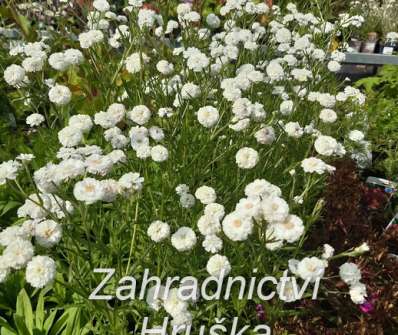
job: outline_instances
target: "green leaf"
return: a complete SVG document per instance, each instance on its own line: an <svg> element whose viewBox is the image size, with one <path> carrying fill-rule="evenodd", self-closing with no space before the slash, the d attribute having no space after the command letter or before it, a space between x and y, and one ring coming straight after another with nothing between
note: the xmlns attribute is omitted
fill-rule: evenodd
<svg viewBox="0 0 398 335"><path fill-rule="evenodd" d="M356 84L357 87L363 86L365 88L366 92L370 93L375 87L376 86L380 84L384 80L383 78L375 77L371 77L369 78L365 78L361 80L359 80Z"/></svg>
<svg viewBox="0 0 398 335"><path fill-rule="evenodd" d="M63 333L64 335L75 334L76 332L76 330L80 330L80 326L77 324L77 320L79 319L80 312L79 314L79 309L75 307L73 307L68 310L69 316L66 329L65 330ZM76 323L76 327L75 325Z"/></svg>
<svg viewBox="0 0 398 335"><path fill-rule="evenodd" d="M25 323L25 321L23 317L19 315L15 314L14 314L13 318L17 328L18 334L19 335L32 335L31 331L30 333Z"/></svg>
<svg viewBox="0 0 398 335"><path fill-rule="evenodd" d="M1 214L0 216L4 216L7 212L19 206L20 204L20 202L14 201L10 201L6 203L2 209Z"/></svg>
<svg viewBox="0 0 398 335"><path fill-rule="evenodd" d="M12 332L15 332L15 330L11 327L7 321L7 320L2 317L0 317L0 326L1 326Z"/></svg>
<svg viewBox="0 0 398 335"><path fill-rule="evenodd" d="M17 299L16 310L16 315L22 317L25 321L26 326L29 331L32 332L33 330L33 322L34 322L32 306L30 300L30 299L25 290L26 289L22 289L18 295Z"/></svg>
<svg viewBox="0 0 398 335"><path fill-rule="evenodd" d="M59 318L51 329L49 335L56 335L58 334L67 326L69 315L67 312L64 312L62 316Z"/></svg>
<svg viewBox="0 0 398 335"><path fill-rule="evenodd" d="M16 331L12 330L14 331L7 330L9 329L3 327L2 329L1 327L1 331L0 334L3 335L18 335Z"/></svg>
<svg viewBox="0 0 398 335"><path fill-rule="evenodd" d="M41 329L43 328L44 318L45 318L44 303L44 296L46 292L45 291L41 291L39 296L37 305L35 313L36 315L36 328Z"/></svg>
<svg viewBox="0 0 398 335"><path fill-rule="evenodd" d="M45 321L44 323L43 330L44 330L46 335L50 333L49 332L54 322L55 318L57 314L57 310L55 310L51 312L49 316Z"/></svg>

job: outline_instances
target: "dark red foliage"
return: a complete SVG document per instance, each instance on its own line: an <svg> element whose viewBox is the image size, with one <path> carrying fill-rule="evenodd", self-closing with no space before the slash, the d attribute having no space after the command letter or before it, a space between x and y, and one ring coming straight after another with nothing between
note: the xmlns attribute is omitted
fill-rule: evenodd
<svg viewBox="0 0 398 335"><path fill-rule="evenodd" d="M330 279L325 278L322 282L329 292L340 292L340 294L330 293L322 299L314 300L305 300L298 303L296 309L304 311L302 315L284 320L275 325L275 334L283 334L287 332L298 335L388 335L398 334L398 258L391 256L391 253L398 253L398 225L393 225L391 229L385 231L386 224L389 220L385 218L384 208L388 199L385 194L365 187L358 174L354 162L347 160L341 160L332 164L337 167L335 173L330 176L324 195L325 202L324 215L322 220L310 235L314 237L305 244L312 249L327 243L335 247L337 253L359 246L363 242L367 242L370 248L369 252L358 258L331 262L326 274ZM362 282L367 286L368 296L367 303L360 305L354 305L347 294L348 286L342 281L338 279L339 266L345 261L353 261L360 267L362 275Z"/></svg>
<svg viewBox="0 0 398 335"><path fill-rule="evenodd" d="M363 199L366 206L370 209L376 210L381 209L386 205L389 200L389 198L386 194L384 190L380 188L374 188L364 187L364 192Z"/></svg>

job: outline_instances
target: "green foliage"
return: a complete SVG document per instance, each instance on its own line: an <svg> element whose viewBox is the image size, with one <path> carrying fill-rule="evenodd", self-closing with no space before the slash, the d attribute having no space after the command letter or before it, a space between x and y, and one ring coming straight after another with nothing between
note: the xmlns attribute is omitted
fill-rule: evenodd
<svg viewBox="0 0 398 335"><path fill-rule="evenodd" d="M45 289L38 292L34 292L31 296L23 287L17 295L16 304L9 309L13 312L8 321L5 317L0 317L0 335L78 335L93 334L91 327L83 315L81 307L77 306L68 306L63 309L59 307L49 308L52 299L47 296L49 289ZM17 286L9 287L15 295ZM0 304L0 310L5 309ZM20 281L12 281L15 284ZM1 293L4 294L3 290Z"/></svg>
<svg viewBox="0 0 398 335"><path fill-rule="evenodd" d="M369 122L369 138L373 145L373 149L376 153L375 162L376 167L381 170L389 178L396 178L398 171L398 150L397 146L398 138L398 66L384 66L375 77L366 78L359 81L356 85L364 88L368 97L367 107Z"/></svg>

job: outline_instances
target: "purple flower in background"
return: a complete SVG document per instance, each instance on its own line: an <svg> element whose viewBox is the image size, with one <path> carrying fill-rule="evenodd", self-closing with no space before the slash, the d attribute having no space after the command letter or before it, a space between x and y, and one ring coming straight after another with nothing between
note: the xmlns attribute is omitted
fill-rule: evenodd
<svg viewBox="0 0 398 335"><path fill-rule="evenodd" d="M375 307L374 306L375 303L377 299L377 295L372 295L369 299L359 306L360 309L363 313L368 314L373 312Z"/></svg>
<svg viewBox="0 0 398 335"><path fill-rule="evenodd" d="M263 306L261 304L257 304L259 305L256 305L256 310L258 319L261 321L265 321L265 312Z"/></svg>
<svg viewBox="0 0 398 335"><path fill-rule="evenodd" d="M371 313L374 309L374 305L371 302L367 301L366 302L360 305L359 307L362 312L367 314Z"/></svg>

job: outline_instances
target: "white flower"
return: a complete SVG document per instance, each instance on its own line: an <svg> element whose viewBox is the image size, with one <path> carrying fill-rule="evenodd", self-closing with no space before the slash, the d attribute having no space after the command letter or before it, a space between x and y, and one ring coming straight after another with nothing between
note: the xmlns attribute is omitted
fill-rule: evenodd
<svg viewBox="0 0 398 335"><path fill-rule="evenodd" d="M329 70L329 71L333 72L337 72L340 71L341 67L341 64L339 62L332 60L328 63L328 65L327 66Z"/></svg>
<svg viewBox="0 0 398 335"><path fill-rule="evenodd" d="M16 158L16 160L18 160L24 162L29 162L35 158L36 157L32 154L28 154L23 153L19 154Z"/></svg>
<svg viewBox="0 0 398 335"><path fill-rule="evenodd" d="M361 131L357 130L353 130L349 132L349 136L348 134L350 140L356 142L360 142L364 140L365 135Z"/></svg>
<svg viewBox="0 0 398 335"><path fill-rule="evenodd" d="M90 131L93 125L93 123L90 116L89 115L77 114L78 115L73 115L69 120L68 125L71 127L78 129L84 133L86 133Z"/></svg>
<svg viewBox="0 0 398 335"><path fill-rule="evenodd" d="M295 79L300 82L305 82L312 77L312 72L306 69L300 69L296 68L291 71L291 73L294 78Z"/></svg>
<svg viewBox="0 0 398 335"><path fill-rule="evenodd" d="M319 94L319 95L317 99L321 106L325 107L326 108L332 108L335 106L336 100L335 96L332 95L328 93Z"/></svg>
<svg viewBox="0 0 398 335"><path fill-rule="evenodd" d="M276 186L263 179L257 179L251 183L248 184L245 188L245 195L248 197L258 197L267 198L272 196L276 196L277 197L281 196L281 190Z"/></svg>
<svg viewBox="0 0 398 335"><path fill-rule="evenodd" d="M0 255L0 283L6 282L5 281L7 277L10 272L10 270L7 264L6 265L6 260L4 256Z"/></svg>
<svg viewBox="0 0 398 335"><path fill-rule="evenodd" d="M323 247L324 250L322 255L322 259L324 259L326 260L332 257L334 254L335 249L331 246L328 244L324 244Z"/></svg>
<svg viewBox="0 0 398 335"><path fill-rule="evenodd" d="M202 186L198 188L195 193L195 196L201 203L206 205L215 202L217 197L216 194L215 190L213 188L206 186Z"/></svg>
<svg viewBox="0 0 398 335"><path fill-rule="evenodd" d="M0 185L1 185L5 184L7 180L14 180L17 178L18 172L21 166L22 165L18 162L13 160L12 160L1 163L0 164Z"/></svg>
<svg viewBox="0 0 398 335"><path fill-rule="evenodd" d="M260 220L262 212L261 207L261 198L259 197L247 197L249 198L244 198L240 199L236 206L235 210L241 214L241 215L256 219L256 220Z"/></svg>
<svg viewBox="0 0 398 335"><path fill-rule="evenodd" d="M186 312L188 307L188 303L180 298L178 292L178 288L174 288L169 291L167 296L164 301L163 306L167 313L174 317L180 314L181 313Z"/></svg>
<svg viewBox="0 0 398 335"><path fill-rule="evenodd" d="M319 118L320 116L321 121L325 122L326 123L334 123L337 119L337 113L330 109L323 109L320 113Z"/></svg>
<svg viewBox="0 0 398 335"><path fill-rule="evenodd" d="M196 52L190 56L187 61L187 67L195 72L199 72L203 70L208 67L210 62L208 57L204 54L200 52Z"/></svg>
<svg viewBox="0 0 398 335"><path fill-rule="evenodd" d="M181 89L181 95L182 99L187 100L198 97L200 94L201 92L200 87L192 83L187 83L183 85Z"/></svg>
<svg viewBox="0 0 398 335"><path fill-rule="evenodd" d="M65 53L59 52L55 53L54 53L49 56L48 61L51 67L56 70L60 71L64 71L65 70L69 67L70 63L67 60L64 54Z"/></svg>
<svg viewBox="0 0 398 335"><path fill-rule="evenodd" d="M325 261L320 259L316 257L306 257L299 262L297 266L297 273L303 280L307 280L308 278L311 282L315 282L318 278L322 278L324 274L326 265Z"/></svg>
<svg viewBox="0 0 398 335"><path fill-rule="evenodd" d="M178 28L179 26L178 22L174 20L169 20L167 23L166 27L165 34L171 34L174 30Z"/></svg>
<svg viewBox="0 0 398 335"><path fill-rule="evenodd" d="M94 117L94 122L95 124L100 126L105 129L111 128L116 126L123 118L124 116L124 111L122 112L121 110L115 113L112 109L112 111L109 109L113 106L112 105L108 108L108 112L105 112L101 111L95 114Z"/></svg>
<svg viewBox="0 0 398 335"><path fill-rule="evenodd" d="M35 228L35 237L38 244L44 247L49 248L59 243L61 239L62 235L62 227L53 220L46 220L38 223Z"/></svg>
<svg viewBox="0 0 398 335"><path fill-rule="evenodd" d="M17 86L23 83L23 82L25 78L25 69L19 65L13 64L9 66L4 70L4 78L7 83L8 84L12 86Z"/></svg>
<svg viewBox="0 0 398 335"><path fill-rule="evenodd" d="M135 106L132 110L127 113L127 117L134 122L140 125L143 125L149 121L151 117L151 112L147 106L143 105L137 105L139 106Z"/></svg>
<svg viewBox="0 0 398 335"><path fill-rule="evenodd" d="M144 8L143 8L139 10L138 17L138 25L141 29L146 28L152 28L155 23L156 15L156 14L153 10Z"/></svg>
<svg viewBox="0 0 398 335"><path fill-rule="evenodd" d="M18 238L27 239L28 237L21 228L20 226L11 226L4 229L0 232L0 245L5 247L12 243L14 240Z"/></svg>
<svg viewBox="0 0 398 335"><path fill-rule="evenodd" d="M235 211L227 215L224 219L222 223L223 230L226 236L230 239L234 241L245 241L252 232L253 228L253 222L250 216L245 216L240 213Z"/></svg>
<svg viewBox="0 0 398 335"><path fill-rule="evenodd" d="M56 265L53 259L47 256L36 256L27 264L26 271L26 280L32 287L37 288L42 288L47 285L52 283L55 277L56 273Z"/></svg>
<svg viewBox="0 0 398 335"><path fill-rule="evenodd" d="M257 131L254 135L258 143L265 144L263 145L268 145L273 143L275 139L275 133L274 129L270 126L266 126Z"/></svg>
<svg viewBox="0 0 398 335"><path fill-rule="evenodd" d="M44 62L43 58L39 57L28 57L23 60L22 65L26 72L37 72L42 70L44 63Z"/></svg>
<svg viewBox="0 0 398 335"><path fill-rule="evenodd" d="M167 223L160 221L153 221L148 228L147 233L150 238L155 242L158 243L166 239L170 236L170 227Z"/></svg>
<svg viewBox="0 0 398 335"><path fill-rule="evenodd" d="M86 178L81 181L75 184L73 192L74 196L77 200L85 202L87 204L92 204L97 201L101 200L104 194L104 190L102 184L98 180L91 178Z"/></svg>
<svg viewBox="0 0 398 335"><path fill-rule="evenodd" d="M167 148L161 145L157 145L151 148L151 158L156 162L162 162L167 160L169 155Z"/></svg>
<svg viewBox="0 0 398 335"><path fill-rule="evenodd" d="M38 113L32 113L34 114L30 114L26 119L26 124L30 126L31 127L37 126L44 122L45 120L44 116Z"/></svg>
<svg viewBox="0 0 398 335"><path fill-rule="evenodd" d="M164 286L160 285L155 285L148 289L146 299L146 301L150 308L155 309L153 310L159 311L161 307L164 302L165 294L166 294L165 289L166 289Z"/></svg>
<svg viewBox="0 0 398 335"><path fill-rule="evenodd" d="M126 68L128 72L133 74L141 71L143 65L147 64L150 60L148 56L144 53L134 53L132 54L126 58L125 62Z"/></svg>
<svg viewBox="0 0 398 335"><path fill-rule="evenodd" d="M245 98L238 98L234 103L232 107L232 112L238 120L244 119L250 117L252 113L253 105L249 99Z"/></svg>
<svg viewBox="0 0 398 335"><path fill-rule="evenodd" d="M219 113L217 109L212 106L206 106L199 109L197 114L198 120L200 124L207 128L210 128L217 124L219 117Z"/></svg>
<svg viewBox="0 0 398 335"><path fill-rule="evenodd" d="M80 144L83 138L83 134L80 129L71 126L67 126L58 132L58 138L60 143L65 147L72 147L76 146Z"/></svg>
<svg viewBox="0 0 398 335"><path fill-rule="evenodd" d="M157 142L159 142L163 140L165 135L162 129L156 126L153 126L149 128L149 136L154 140Z"/></svg>
<svg viewBox="0 0 398 335"><path fill-rule="evenodd" d="M222 248L223 244L221 239L217 236L213 234L211 235L206 235L202 245L205 250L210 253L215 253L219 252Z"/></svg>
<svg viewBox="0 0 398 335"><path fill-rule="evenodd" d="M143 5L144 0L129 0L128 2L131 6L139 8L140 7Z"/></svg>
<svg viewBox="0 0 398 335"><path fill-rule="evenodd" d="M55 167L55 171L54 182L57 184L62 182L63 181L67 181L74 178L78 177L84 174L85 172L85 164L80 160L70 158L72 159L67 159L62 161L59 165Z"/></svg>
<svg viewBox="0 0 398 335"><path fill-rule="evenodd" d="M91 30L87 32L85 32L80 34L78 38L79 38L80 45L82 49L87 49L94 45L94 44L98 43L102 41L104 37L104 34L99 30Z"/></svg>
<svg viewBox="0 0 398 335"><path fill-rule="evenodd" d="M221 227L220 223L218 219L214 217L206 215L204 215L199 218L197 225L199 230L201 234L205 236L207 235L211 235L219 233L221 231Z"/></svg>
<svg viewBox="0 0 398 335"><path fill-rule="evenodd" d="M330 156L336 153L336 151L338 148L338 143L333 137L321 135L316 140L314 144L315 150L320 154L326 156Z"/></svg>
<svg viewBox="0 0 398 335"><path fill-rule="evenodd" d="M340 266L339 270L339 274L341 278L346 284L350 285L354 285L358 283L361 279L361 273L357 265L353 263L347 262Z"/></svg>
<svg viewBox="0 0 398 335"><path fill-rule="evenodd" d="M220 220L224 217L225 213L225 210L223 205L215 203L211 203L211 204L206 205L204 211L205 215L215 218L216 220Z"/></svg>
<svg viewBox="0 0 398 335"><path fill-rule="evenodd" d="M367 294L365 285L361 283L356 283L356 284L350 287L350 291L349 291L351 299L355 304L363 304L366 300Z"/></svg>
<svg viewBox="0 0 398 335"><path fill-rule="evenodd" d="M288 280L284 281L284 285L282 288L282 281L278 281L277 289L278 295L281 300L290 303L288 302L293 302L297 300L296 293L294 288L293 279L289 278ZM283 292L282 290L283 287Z"/></svg>
<svg viewBox="0 0 398 335"><path fill-rule="evenodd" d="M101 185L103 189L103 195L101 199L102 201L110 203L116 200L117 196L120 195L122 190L120 185L116 180L110 179L100 180Z"/></svg>
<svg viewBox="0 0 398 335"><path fill-rule="evenodd" d="M76 65L80 64L84 61L84 57L81 51L76 49L68 49L64 51L63 55L65 60L71 65Z"/></svg>
<svg viewBox="0 0 398 335"><path fill-rule="evenodd" d="M84 161L86 168L87 172L104 176L109 173L109 172L112 168L114 163L110 155L103 155L93 154L86 158L85 163Z"/></svg>
<svg viewBox="0 0 398 335"><path fill-rule="evenodd" d="M194 206L195 204L195 198L192 194L186 193L185 193L180 196L180 205L184 208L190 208Z"/></svg>
<svg viewBox="0 0 398 335"><path fill-rule="evenodd" d="M140 191L141 190L143 186L144 178L139 175L141 174L137 173L130 172L125 174L119 179L119 183L122 188L128 191L132 190L136 191Z"/></svg>
<svg viewBox="0 0 398 335"><path fill-rule="evenodd" d="M359 255L360 255L369 251L370 249L367 243L365 242L360 245L360 246L355 248L353 252L354 254Z"/></svg>
<svg viewBox="0 0 398 335"><path fill-rule="evenodd" d="M151 157L151 148L150 146L146 144L142 144L135 148L136 152L137 158L144 159L148 159L146 158Z"/></svg>
<svg viewBox="0 0 398 335"><path fill-rule="evenodd" d="M287 217L289 213L289 207L285 200L279 197L273 196L274 197L269 197L264 199L262 202L262 208L264 217L268 222L273 223L283 222Z"/></svg>
<svg viewBox="0 0 398 335"><path fill-rule="evenodd" d="M335 171L335 167L329 165L320 159L314 157L310 157L310 158L305 159L301 162L301 166L306 173L316 173L321 175L327 172L331 173L331 172Z"/></svg>
<svg viewBox="0 0 398 335"><path fill-rule="evenodd" d="M169 117L168 118L174 115L173 110L170 108L159 108L158 113L158 114L161 118L165 117Z"/></svg>
<svg viewBox="0 0 398 335"><path fill-rule="evenodd" d="M180 227L171 237L171 243L179 252L187 251L191 250L195 245L197 241L197 238L195 233L191 228L187 227Z"/></svg>
<svg viewBox="0 0 398 335"><path fill-rule="evenodd" d="M38 196L35 194L31 194L25 201L24 205L18 208L17 213L18 217L30 217L33 219L42 219L46 217L46 213L44 209L37 205L36 203L40 204L40 200ZM48 197L44 197L43 202L44 202L43 207L46 208L50 206Z"/></svg>
<svg viewBox="0 0 398 335"><path fill-rule="evenodd" d="M220 26L221 22L221 21L218 16L212 13L206 17L206 22L209 26L209 27L213 29L217 29Z"/></svg>
<svg viewBox="0 0 398 335"><path fill-rule="evenodd" d="M302 137L303 133L304 133L303 129L298 122L288 122L284 127L284 129L288 135L289 136L294 138L298 138Z"/></svg>
<svg viewBox="0 0 398 335"><path fill-rule="evenodd" d="M105 0L94 0L92 4L95 9L101 12L104 12L109 11L110 7L109 3Z"/></svg>
<svg viewBox="0 0 398 335"><path fill-rule="evenodd" d="M165 60L162 60L158 62L156 66L157 70L162 74L167 75L171 74L174 70L174 65Z"/></svg>
<svg viewBox="0 0 398 335"><path fill-rule="evenodd" d="M244 169L250 169L254 168L257 164L259 160L259 156L257 151L251 148L245 147L240 149L237 153L235 158L237 164L239 168Z"/></svg>
<svg viewBox="0 0 398 335"><path fill-rule="evenodd" d="M272 81L278 81L283 79L285 75L284 70L280 64L276 61L271 61L269 65L266 68L266 72L269 77Z"/></svg>
<svg viewBox="0 0 398 335"><path fill-rule="evenodd" d="M280 106L280 113L283 115L288 115L292 113L294 105L293 101L289 100L285 100L287 101L283 101Z"/></svg>
<svg viewBox="0 0 398 335"><path fill-rule="evenodd" d="M288 215L284 221L274 224L273 227L276 238L280 239L285 240L289 243L293 243L297 241L301 237L304 232L304 227L303 223L301 219L295 215Z"/></svg>
<svg viewBox="0 0 398 335"><path fill-rule="evenodd" d="M20 269L26 265L32 258L34 254L34 250L33 246L30 241L21 238L17 238L11 242L6 248L3 253L4 258L6 266L15 269Z"/></svg>
<svg viewBox="0 0 398 335"><path fill-rule="evenodd" d="M189 186L185 184L179 184L175 189L176 193L180 196L184 194L189 193Z"/></svg>
<svg viewBox="0 0 398 335"><path fill-rule="evenodd" d="M209 258L206 266L207 272L212 276L218 277L220 276L224 277L228 275L231 270L231 266L229 261L227 257L217 254Z"/></svg>
<svg viewBox="0 0 398 335"><path fill-rule="evenodd" d="M275 34L275 40L279 43L289 43L291 40L291 32L287 28L283 27L282 28L277 30Z"/></svg>
<svg viewBox="0 0 398 335"><path fill-rule="evenodd" d="M67 86L56 84L56 85L52 87L49 91L48 96L49 94L49 100L55 104L61 106L68 104L70 101L72 96L71 92Z"/></svg>

